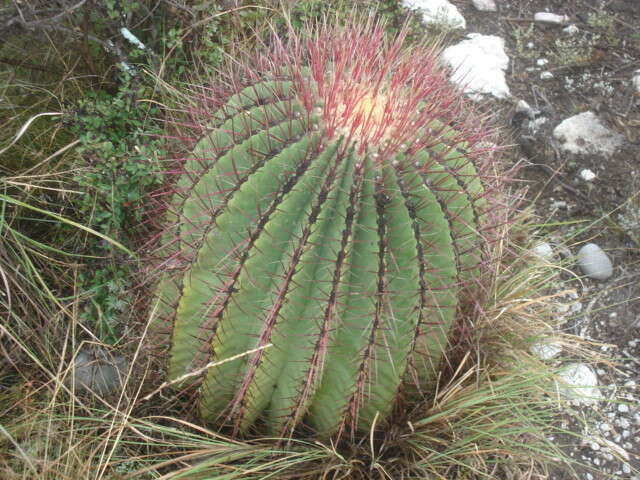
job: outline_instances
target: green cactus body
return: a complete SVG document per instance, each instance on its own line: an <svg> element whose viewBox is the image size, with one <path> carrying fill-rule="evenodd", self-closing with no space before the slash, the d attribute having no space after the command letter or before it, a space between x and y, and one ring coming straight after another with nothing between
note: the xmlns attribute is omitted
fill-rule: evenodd
<svg viewBox="0 0 640 480"><path fill-rule="evenodd" d="M469 154L474 142L462 127L447 126L461 112L444 101L460 95L447 84L431 50L423 55L429 71L410 73L396 43L383 46L380 26L369 25L356 31L320 31L316 43L333 54L290 58L280 51L281 66L230 96L225 105L211 114L208 134L198 140L169 204L161 251L168 260L156 290L158 300L152 331L168 333L167 358L169 379L174 380L209 363L239 356L235 360L214 365L196 377L199 411L206 420L242 433L259 421L273 435L289 435L303 421L323 435L367 429L388 415L404 380L417 376L424 385L434 380L447 345L447 335L456 315L462 286L477 277L480 268L483 216L487 206L483 185ZM367 41L379 42L384 56L367 47L350 68L345 42L362 49ZM428 91L436 90L441 107L422 110ZM295 67L309 75L282 75ZM421 80L425 74L431 75L431 85ZM267 346L248 355L240 354Z"/></svg>

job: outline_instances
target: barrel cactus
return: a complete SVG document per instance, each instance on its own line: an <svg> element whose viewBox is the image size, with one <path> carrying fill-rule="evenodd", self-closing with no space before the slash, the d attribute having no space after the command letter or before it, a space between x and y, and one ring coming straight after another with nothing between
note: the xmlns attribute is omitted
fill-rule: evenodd
<svg viewBox="0 0 640 480"><path fill-rule="evenodd" d="M435 380L463 292L480 276L495 188L487 131L439 65L437 46L406 47L404 31L390 40L376 21L354 22L342 27L325 25L281 39L274 35L267 50L236 69L224 88L203 89L198 99L200 137L177 173L163 228L152 328L153 342L165 349L168 377L197 390L197 407L204 420L240 434L255 425L271 434L289 436L301 422L324 436L346 431L367 430L387 417L406 382L427 386Z"/></svg>

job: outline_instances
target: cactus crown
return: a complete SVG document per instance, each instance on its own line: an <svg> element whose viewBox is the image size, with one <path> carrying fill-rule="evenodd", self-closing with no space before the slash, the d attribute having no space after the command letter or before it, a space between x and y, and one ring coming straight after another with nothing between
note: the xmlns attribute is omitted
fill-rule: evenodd
<svg viewBox="0 0 640 480"><path fill-rule="evenodd" d="M489 152L478 145L487 135L438 66L436 47L403 48L404 32L388 41L380 24L371 21L340 27L325 25L283 41L275 37L271 51L254 60L254 69L244 68L225 99L209 109L213 95L205 94L199 99L208 118L199 140L178 176L168 208L160 252L162 257L153 330L157 344L166 345L169 377L176 379L213 361L222 361L256 348L270 346L210 368L197 378L198 408L204 418L241 433L257 422L272 434L289 435L302 420L323 435L368 428L389 413L403 383L410 376L425 384L433 380L447 344L447 335L458 309L461 288L478 277L489 198L487 185L481 181L491 165Z"/></svg>

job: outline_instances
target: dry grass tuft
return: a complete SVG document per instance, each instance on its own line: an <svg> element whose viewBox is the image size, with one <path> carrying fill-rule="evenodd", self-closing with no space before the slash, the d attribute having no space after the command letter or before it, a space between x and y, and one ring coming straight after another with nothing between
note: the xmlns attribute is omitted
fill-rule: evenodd
<svg viewBox="0 0 640 480"><path fill-rule="evenodd" d="M571 469L571 463L548 437L564 432L555 424L562 402L555 389L555 371L530 353L531 345L553 333L560 296L547 290L563 268L529 254L528 246L502 245L505 261L496 268L478 306L460 322L464 333L455 344L435 395L422 397L408 394L389 425L379 425L362 438L346 439L337 444L320 442L309 436L288 441L274 439L232 440L164 409L174 402L168 389L151 389L157 373L146 367L142 340L131 345L132 366L124 377L125 389L110 398L72 392L65 379L72 374L71 353L81 347L73 343L76 305L67 305L62 316L71 326L57 342L55 353L42 357L44 339L34 331L4 329L4 343L17 345L32 362L14 366L13 384L3 384L0 405L2 458L0 462L1 478L82 479L267 479L379 479L428 478L443 479L544 478L552 464ZM588 357L589 347L568 335L559 339L572 356ZM54 303L48 315L55 315Z"/></svg>

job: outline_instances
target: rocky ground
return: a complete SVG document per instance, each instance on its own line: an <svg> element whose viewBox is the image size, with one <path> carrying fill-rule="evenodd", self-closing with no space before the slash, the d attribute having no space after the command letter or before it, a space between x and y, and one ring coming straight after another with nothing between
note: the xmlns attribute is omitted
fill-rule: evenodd
<svg viewBox="0 0 640 480"><path fill-rule="evenodd" d="M563 331L597 344L604 361L592 367L577 362L559 345L545 345L540 354L548 361L563 366L569 383L598 385L590 394L598 398L574 402L582 422L568 421L562 426L581 435L583 442L560 437L569 455L584 464L576 473L554 473L553 478L596 480L616 478L640 480L640 48L640 4L639 0L405 0L403 4L417 13L428 28L448 30L445 58L460 73L452 78L466 82L469 95L492 106L514 146L507 156L522 167L520 175L550 240L539 248L541 254L553 256L567 267L564 283L554 288L575 290L564 313Z"/></svg>

